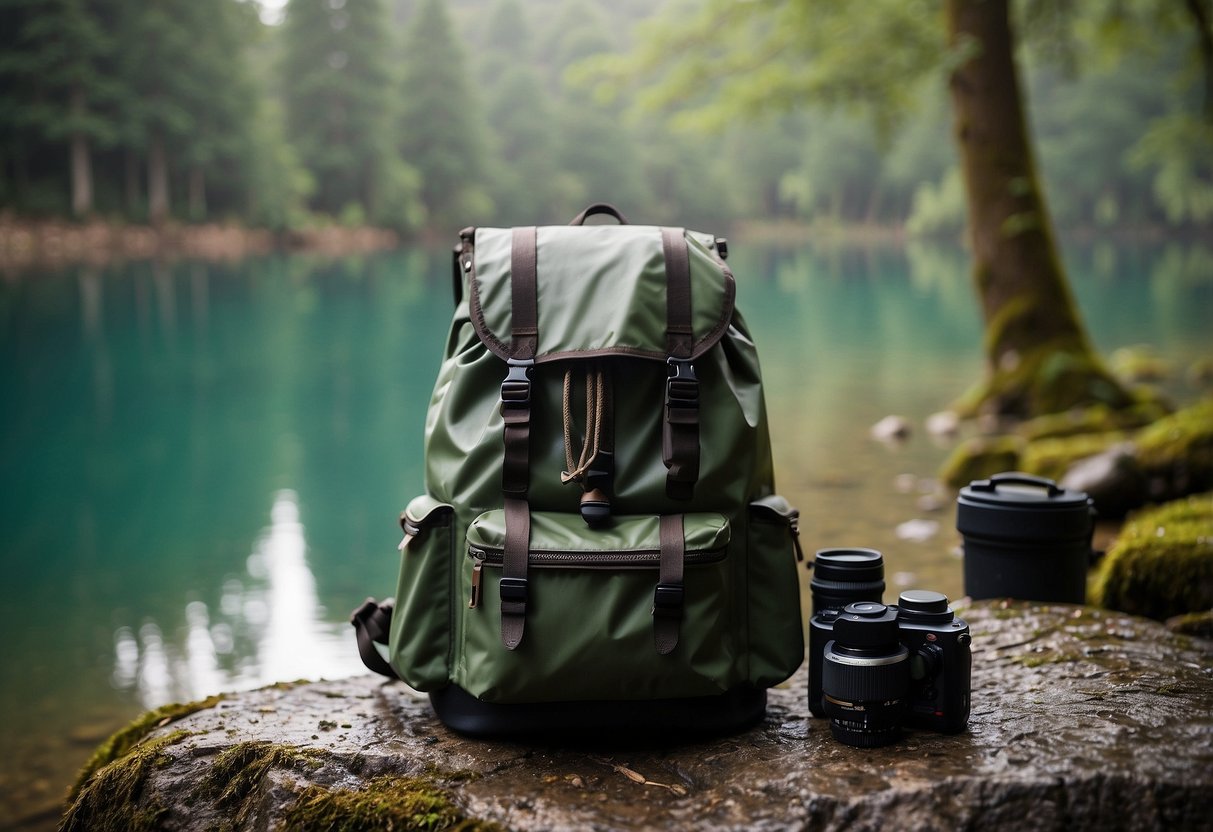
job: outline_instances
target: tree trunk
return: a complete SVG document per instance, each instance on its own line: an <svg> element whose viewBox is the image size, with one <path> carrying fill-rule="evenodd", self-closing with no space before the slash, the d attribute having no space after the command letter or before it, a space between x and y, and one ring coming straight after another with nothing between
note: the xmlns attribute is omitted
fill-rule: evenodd
<svg viewBox="0 0 1213 832"><path fill-rule="evenodd" d="M974 260L974 278L985 322L986 380L956 404L966 416L981 412L1026 417L1099 402L1124 407L1134 399L1106 371L1090 346L1057 254L1053 233L1036 173L1015 61L1007 0L947 0L949 40L953 49L970 50L970 56L954 70L949 82L968 211L968 235Z"/></svg>
<svg viewBox="0 0 1213 832"><path fill-rule="evenodd" d="M128 148L124 154L124 195L128 218L135 219L139 212L140 193L139 170L139 160L136 151Z"/></svg>
<svg viewBox="0 0 1213 832"><path fill-rule="evenodd" d="M93 209L93 179L91 167L91 156L88 137L78 129L71 134L70 145L71 197L73 215L79 218L90 214ZM70 108L73 120L78 123L84 114L85 102L83 90L78 85L72 89L70 100Z"/></svg>
<svg viewBox="0 0 1213 832"><path fill-rule="evenodd" d="M161 224L169 215L169 185L166 154L162 138L158 133L154 133L149 144L148 155L148 205L149 221L153 224Z"/></svg>
<svg viewBox="0 0 1213 832"><path fill-rule="evenodd" d="M196 164L191 167L189 177L189 190L188 199L190 218L195 221L202 221L206 217L205 173L201 165Z"/></svg>
<svg viewBox="0 0 1213 832"><path fill-rule="evenodd" d="M1186 0L1185 6L1195 29L1201 61L1204 93L1203 114L1206 121L1213 123L1213 24L1202 0Z"/></svg>

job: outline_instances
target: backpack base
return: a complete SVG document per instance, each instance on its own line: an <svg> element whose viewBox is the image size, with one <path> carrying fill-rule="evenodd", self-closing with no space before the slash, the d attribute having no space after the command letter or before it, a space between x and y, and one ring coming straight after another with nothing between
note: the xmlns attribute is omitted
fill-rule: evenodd
<svg viewBox="0 0 1213 832"><path fill-rule="evenodd" d="M607 740L614 744L679 736L692 738L739 732L757 724L765 716L766 690L747 685L739 686L717 696L646 700L569 701L501 704L481 701L457 685L452 684L428 695L436 715L447 727L461 734L481 738L547 737L553 739Z"/></svg>

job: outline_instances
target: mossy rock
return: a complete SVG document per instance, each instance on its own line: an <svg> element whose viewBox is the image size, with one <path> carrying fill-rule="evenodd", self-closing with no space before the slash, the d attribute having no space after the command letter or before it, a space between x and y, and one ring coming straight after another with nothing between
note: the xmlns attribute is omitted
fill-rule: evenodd
<svg viewBox="0 0 1213 832"><path fill-rule="evenodd" d="M1140 428L1148 425L1168 415L1172 411L1159 400L1149 400L1123 408L1113 408L1102 404L1072 409L1059 413L1045 415L1023 422L1015 431L1030 441L1083 434L1103 434Z"/></svg>
<svg viewBox="0 0 1213 832"><path fill-rule="evenodd" d="M1074 463L1103 452L1125 440L1125 433L1111 432L1046 438L1028 442L1020 458L1020 468L1025 472L1055 480L1061 480Z"/></svg>
<svg viewBox="0 0 1213 832"><path fill-rule="evenodd" d="M1189 492L1213 488L1213 399L1205 399L1197 404L1179 411L1154 423L1140 432L1135 439L1138 448L1137 457L1146 474L1167 478L1172 491Z"/></svg>
<svg viewBox="0 0 1213 832"><path fill-rule="evenodd" d="M1092 601L1097 605L1162 620L1188 613L1213 609L1213 494L1201 494L1141 511L1131 517L1100 565L1092 584Z"/></svg>
<svg viewBox="0 0 1213 832"><path fill-rule="evenodd" d="M965 441L955 448L941 468L940 479L952 488L960 488L975 480L985 479L998 473L1020 469L1020 459L1026 445L1025 441L1017 436L997 436L993 437L976 437Z"/></svg>
<svg viewBox="0 0 1213 832"><path fill-rule="evenodd" d="M74 800L95 773L113 761L126 755L155 729L202 710L212 708L225 698L220 694L189 703L174 703L146 712L112 735L97 748L83 767L68 796L69 803Z"/></svg>
<svg viewBox="0 0 1213 832"><path fill-rule="evenodd" d="M1170 618L1165 622L1167 629L1174 633L1206 639L1213 640L1213 609L1207 611L1190 613Z"/></svg>
<svg viewBox="0 0 1213 832"><path fill-rule="evenodd" d="M1126 382L1133 383L1162 381L1173 375L1174 369L1171 363L1162 357L1150 345L1141 344L1117 349L1109 356L1109 367L1116 376Z"/></svg>

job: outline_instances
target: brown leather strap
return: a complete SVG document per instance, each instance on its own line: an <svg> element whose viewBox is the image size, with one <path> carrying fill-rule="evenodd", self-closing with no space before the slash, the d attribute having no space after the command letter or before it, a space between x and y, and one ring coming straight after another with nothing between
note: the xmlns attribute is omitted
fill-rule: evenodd
<svg viewBox="0 0 1213 832"><path fill-rule="evenodd" d="M660 555L659 582L655 590L653 612L654 642L657 654L666 655L672 652L678 644L680 624L683 615L684 601L683 573L685 550L683 515L661 515L660 522Z"/></svg>
<svg viewBox="0 0 1213 832"><path fill-rule="evenodd" d="M667 278L667 325L666 329L667 355L679 359L690 359L693 348L692 305L689 250L683 229L663 227L661 231Z"/></svg>
<svg viewBox="0 0 1213 832"><path fill-rule="evenodd" d="M699 442L699 384L691 359L694 344L689 250L684 230L676 228L661 228L667 283L667 327L666 332L669 375L666 386L665 417L663 424L663 462L668 469L666 491L668 497L677 500L691 500L699 474L700 451Z"/></svg>
<svg viewBox="0 0 1213 832"><path fill-rule="evenodd" d="M535 227L513 228L511 263L511 305L512 356L517 359L533 359L537 349L538 323L537 310L537 231Z"/></svg>
<svg viewBox="0 0 1213 832"><path fill-rule="evenodd" d="M502 577L500 585L502 642L507 649L516 649L523 637L528 599L527 567L529 556L530 514L528 505L532 375L538 335L537 288L537 232L534 226L513 229L511 260L511 307L512 357L508 360L509 371L501 389L504 451L502 481L505 515L505 534Z"/></svg>
<svg viewBox="0 0 1213 832"><path fill-rule="evenodd" d="M501 610L501 635L503 645L510 650L516 649L522 640L529 597L527 575L529 552L530 518L529 506L526 500L507 497L504 502L506 534L504 543L503 570L500 588Z"/></svg>

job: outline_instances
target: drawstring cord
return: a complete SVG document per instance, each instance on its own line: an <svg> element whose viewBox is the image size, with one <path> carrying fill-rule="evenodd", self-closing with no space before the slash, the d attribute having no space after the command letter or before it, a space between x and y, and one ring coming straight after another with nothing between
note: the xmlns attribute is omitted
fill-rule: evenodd
<svg viewBox="0 0 1213 832"><path fill-rule="evenodd" d="M591 467L599 453L603 431L606 396L605 374L600 368L592 367L586 370L586 430L578 460L574 463L572 434L574 425L572 409L572 369L566 370L563 387L563 426L567 469L561 473L561 483L581 482L585 474Z"/></svg>

